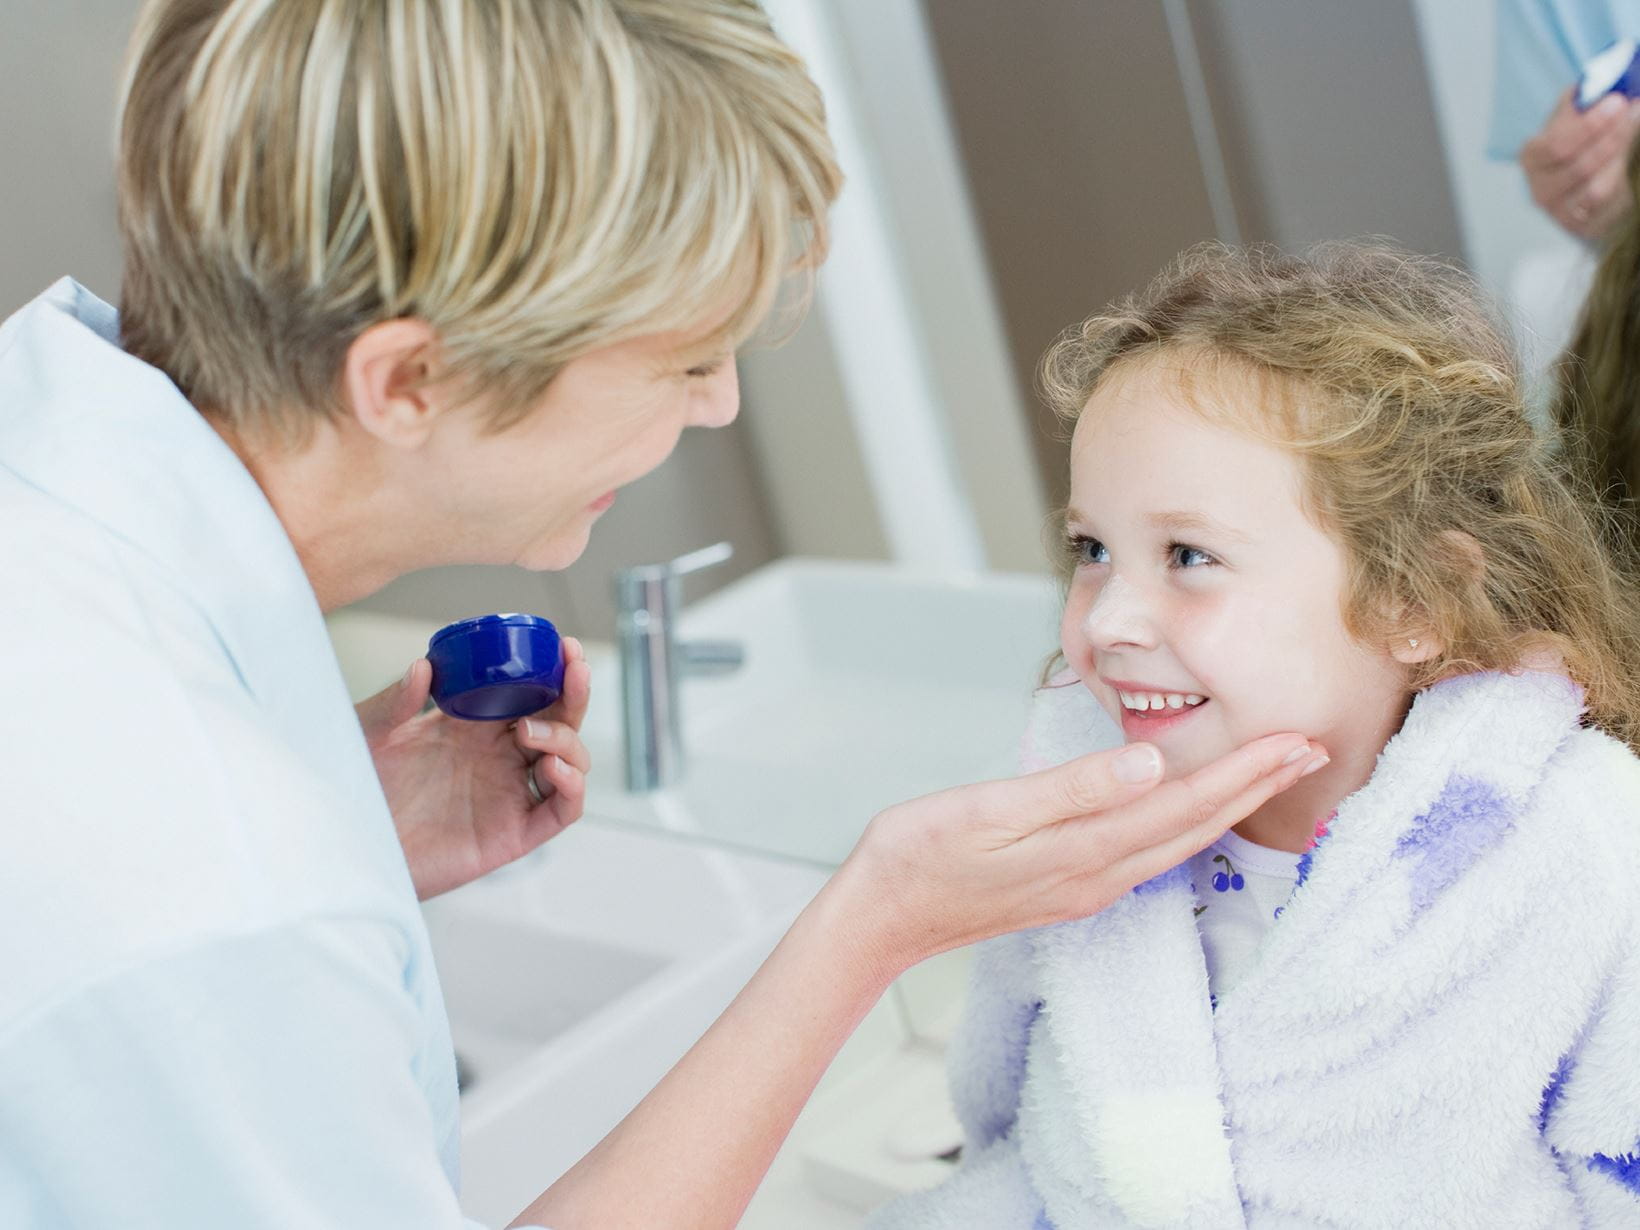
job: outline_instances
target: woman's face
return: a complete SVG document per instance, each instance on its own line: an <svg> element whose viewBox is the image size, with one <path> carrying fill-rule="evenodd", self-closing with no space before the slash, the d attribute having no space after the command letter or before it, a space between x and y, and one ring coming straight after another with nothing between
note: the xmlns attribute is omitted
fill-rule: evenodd
<svg viewBox="0 0 1640 1230"><path fill-rule="evenodd" d="M617 490L650 472L667 459L685 427L722 427L734 420L740 393L733 355L684 332L638 337L588 353L566 364L525 418L502 432L486 432L479 412L460 414L441 443L439 488L448 502L440 517L466 540L448 544L454 557L470 561L514 564L534 570L563 569L583 553L595 519L612 503Z"/></svg>
<svg viewBox="0 0 1640 1230"><path fill-rule="evenodd" d="M1406 671L1388 650L1355 641L1342 618L1348 567L1343 549L1304 512L1300 463L1283 450L1210 422L1185 401L1176 376L1159 360L1107 377L1074 430L1068 539L1077 561L1062 624L1062 649L1071 667L1132 740L1151 741L1163 749L1171 776L1188 773L1258 736L1292 729L1323 742L1334 764L1304 786L1307 793L1330 781L1346 790L1358 785L1404 714L1408 698ZM1256 397L1256 385L1229 379L1201 384L1196 401Z"/></svg>

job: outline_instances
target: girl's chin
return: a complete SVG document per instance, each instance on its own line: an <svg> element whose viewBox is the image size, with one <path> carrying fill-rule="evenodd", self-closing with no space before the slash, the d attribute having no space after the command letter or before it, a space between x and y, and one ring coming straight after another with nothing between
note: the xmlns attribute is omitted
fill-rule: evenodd
<svg viewBox="0 0 1640 1230"><path fill-rule="evenodd" d="M1155 730L1130 732L1124 727L1124 743L1150 742L1162 751L1164 759L1164 780L1172 780L1187 776L1208 765L1231 750L1232 746L1204 732Z"/></svg>

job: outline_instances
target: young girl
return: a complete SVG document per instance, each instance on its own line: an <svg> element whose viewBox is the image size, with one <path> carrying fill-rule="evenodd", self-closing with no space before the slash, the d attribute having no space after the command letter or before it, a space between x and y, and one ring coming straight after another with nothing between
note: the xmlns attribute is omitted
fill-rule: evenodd
<svg viewBox="0 0 1640 1230"><path fill-rule="evenodd" d="M881 1209L874 1227L1627 1227L1640 1225L1640 768L1640 657L1634 596L1602 554L1596 529L1525 419L1508 346L1455 273L1391 250L1336 245L1299 260L1268 251L1194 250L1135 298L1067 333L1045 360L1045 388L1074 427L1062 649L1070 669L1040 694L1026 746L1027 768L1055 763L1117 738L1156 744L1177 776L1263 731L1298 729L1326 746L1331 759L1210 848L1090 919L1002 938L982 949L966 1021L953 1049L953 1088L967 1138L960 1169L943 1186Z"/></svg>

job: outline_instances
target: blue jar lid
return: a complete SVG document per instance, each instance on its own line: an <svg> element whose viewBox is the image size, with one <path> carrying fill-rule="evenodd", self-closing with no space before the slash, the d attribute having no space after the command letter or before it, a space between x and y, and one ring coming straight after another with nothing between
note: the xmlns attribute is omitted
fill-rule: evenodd
<svg viewBox="0 0 1640 1230"><path fill-rule="evenodd" d="M478 721L511 720L533 713L554 703L562 693L564 671L560 636L553 624L543 617L519 613L501 613L461 620L438 630L430 640L427 655L433 669L432 698L440 710L453 717Z"/></svg>

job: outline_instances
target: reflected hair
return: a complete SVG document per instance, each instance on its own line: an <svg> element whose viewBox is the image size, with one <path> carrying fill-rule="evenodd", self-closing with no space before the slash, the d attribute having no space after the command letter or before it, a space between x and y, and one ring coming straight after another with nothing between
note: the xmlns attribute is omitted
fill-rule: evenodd
<svg viewBox="0 0 1640 1230"><path fill-rule="evenodd" d="M1408 636L1432 635L1443 649L1413 670L1412 688L1476 670L1512 671L1558 658L1584 690L1590 719L1640 750L1640 602L1629 574L1604 548L1605 516L1526 413L1512 344L1469 278L1451 266L1379 243L1331 243L1294 256L1264 245L1235 250L1212 243L1187 251L1149 286L1063 334L1044 359L1040 378L1045 397L1064 422L1073 425L1102 384L1165 357L1189 405L1210 419L1291 452L1303 466L1305 511L1342 546L1348 564L1343 623L1359 642L1387 646ZM1204 380L1221 396L1200 396Z"/></svg>
<svg viewBox="0 0 1640 1230"><path fill-rule="evenodd" d="M141 11L127 57L119 119L119 213L125 256L120 318L125 349L166 372L192 402L240 431L264 430L300 443L318 418L340 411L339 377L349 344L370 324L406 316L428 322L440 339L432 368L465 398L481 399L496 430L520 419L566 362L593 349L643 334L716 328L705 344L733 347L768 313L789 273L814 268L827 247L826 211L841 186L817 87L751 0L149 0Z"/></svg>
<svg viewBox="0 0 1640 1230"><path fill-rule="evenodd" d="M1640 524L1635 521L1636 498L1640 496L1640 216L1631 208L1615 225L1606 242L1571 341L1558 363L1554 416L1563 433L1569 456L1581 467L1609 504L1623 511L1621 547L1640 560ZM1640 145L1638 141L1629 153L1627 172L1631 195L1640 180Z"/></svg>

